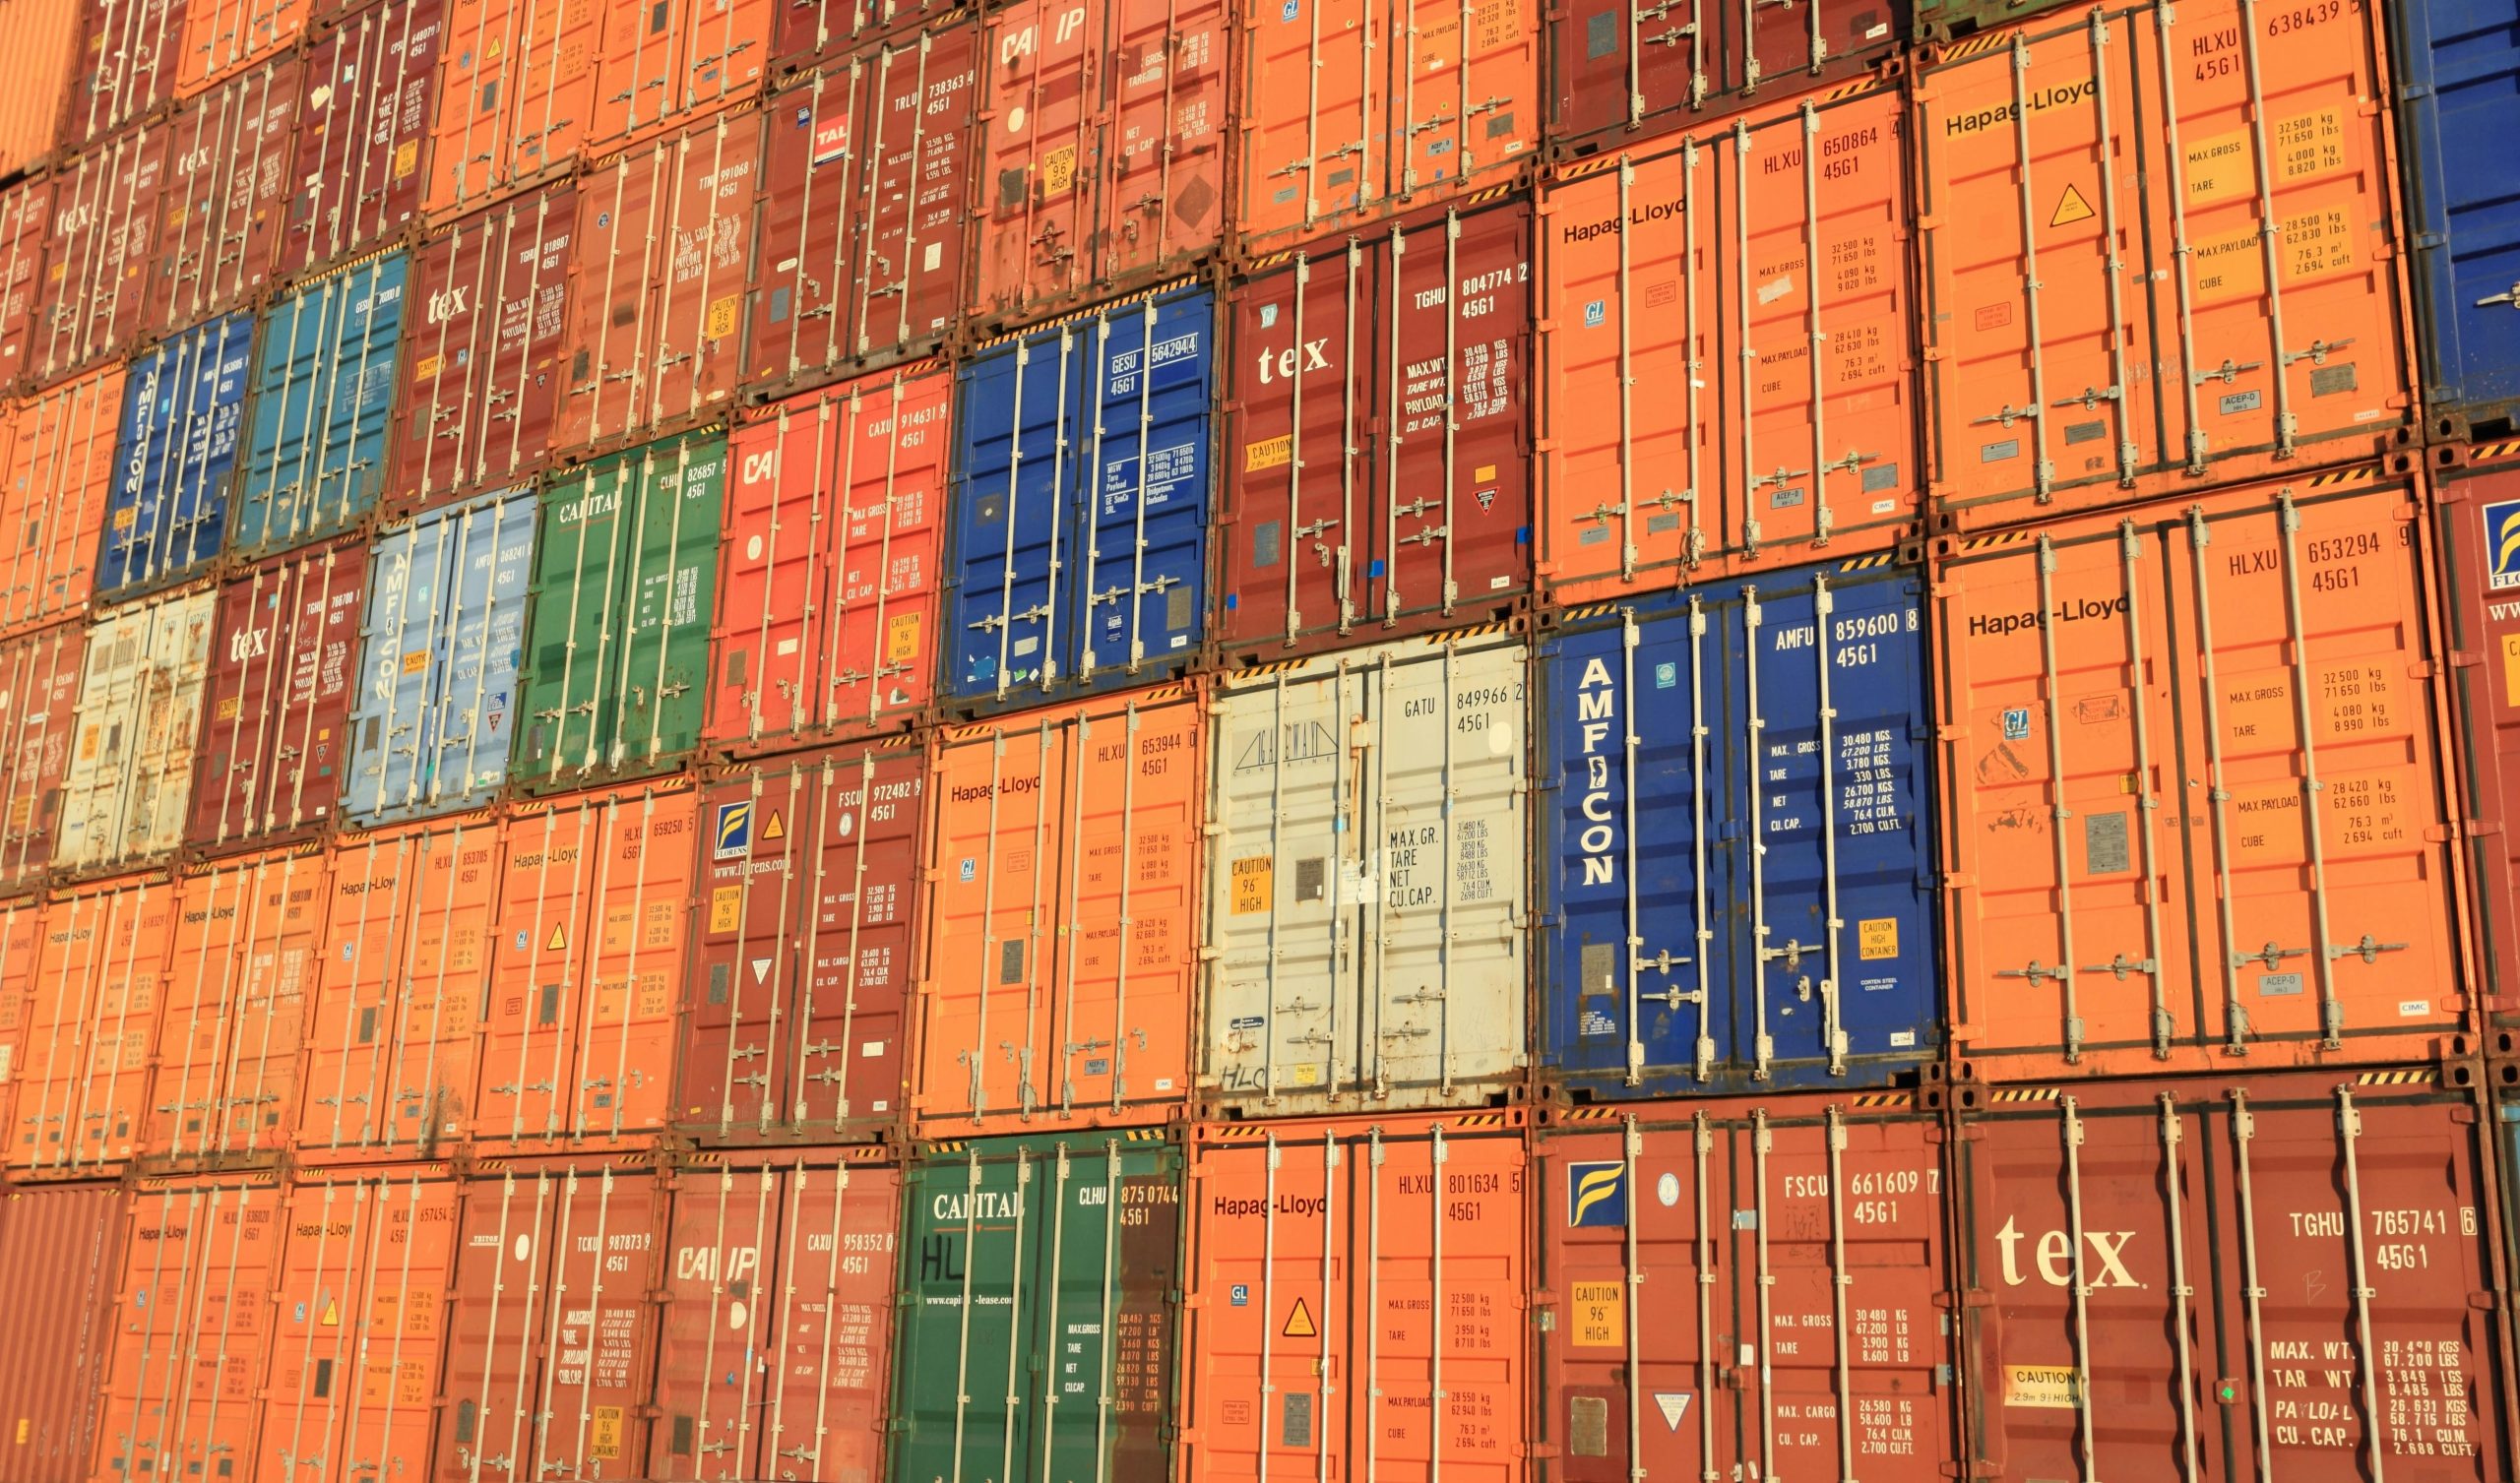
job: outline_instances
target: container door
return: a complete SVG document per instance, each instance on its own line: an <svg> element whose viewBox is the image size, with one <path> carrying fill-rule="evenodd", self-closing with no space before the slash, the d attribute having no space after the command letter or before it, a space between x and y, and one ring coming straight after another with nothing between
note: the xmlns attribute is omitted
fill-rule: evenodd
<svg viewBox="0 0 2520 1483"><path fill-rule="evenodd" d="M1072 653L1060 656L1081 685L1119 670L1131 677L1178 666L1205 638L1206 527L1212 457L1214 301L1204 291L1108 309L1084 328L1094 337L1086 364L1093 367L1082 416L1091 429L1077 488L1082 517L1068 561L1080 575L1067 595Z"/></svg>
<svg viewBox="0 0 2520 1483"><path fill-rule="evenodd" d="M781 1260L782 1177L773 1166L685 1179L674 1196L670 1230L671 1254L657 1363L656 1421L649 1451L653 1478L741 1481L775 1475L761 1460L777 1366L771 1346L776 1309L766 1286Z"/></svg>
<svg viewBox="0 0 2520 1483"><path fill-rule="evenodd" d="M1054 688L1073 598L1060 585L1065 540L1071 507L1084 502L1076 487L1071 449L1086 436L1076 420L1078 327L1065 324L1055 338L1024 340L975 359L961 372L960 483L956 495L954 594L950 609L955 648L942 683L948 694L1007 701L1025 688L1040 693Z"/></svg>
<svg viewBox="0 0 2520 1483"><path fill-rule="evenodd" d="M926 704L932 693L936 664L937 592L949 457L952 377L938 373L893 377L888 384L853 387L836 480L843 507L837 522L825 659L819 683L822 725L837 727L859 721L871 728Z"/></svg>
<svg viewBox="0 0 2520 1483"><path fill-rule="evenodd" d="M502 848L493 974L486 1000L476 1132L485 1139L557 1139L572 1130L588 984L588 926L597 896L605 895L603 835L606 814L619 800L582 793L568 803L518 816L506 828Z"/></svg>
<svg viewBox="0 0 2520 1483"><path fill-rule="evenodd" d="M375 505L383 487L395 372L399 363L408 257L396 252L286 294L265 317L255 375L253 424L238 482L235 547L246 551L298 545L346 527Z"/></svg>
<svg viewBox="0 0 2520 1483"><path fill-rule="evenodd" d="M653 324L657 286L673 270L670 220L676 189L677 141L665 141L655 147L622 155L585 175L567 333L562 348L566 358L561 405L552 435L558 446L576 448L618 437L644 424L661 369L649 357L662 331Z"/></svg>
<svg viewBox="0 0 2520 1483"><path fill-rule="evenodd" d="M38 302L43 288L42 250L49 223L46 217L51 199L49 181L32 178L0 192L0 371L13 379L29 371L31 347L37 329Z"/></svg>
<svg viewBox="0 0 2520 1483"><path fill-rule="evenodd" d="M976 21L949 21L880 48L874 57L868 150L852 220L863 225L865 253L858 276L840 282L854 288L856 301L850 315L850 350L859 357L875 357L937 340L961 317L973 170L978 161L981 26Z"/></svg>
<svg viewBox="0 0 2520 1483"><path fill-rule="evenodd" d="M926 824L926 758L913 752L869 753L825 774L814 818L817 849L804 902L809 913L794 972L803 988L795 1008L795 1115L808 1125L841 1128L861 1120L887 1118L903 1105L912 976L918 959L920 866Z"/></svg>
<svg viewBox="0 0 2520 1483"><path fill-rule="evenodd" d="M94 140L158 108L172 96L178 69L171 52L182 44L186 31L187 0L99 0L85 6L79 62L93 79L87 85L70 88L62 122L63 143L74 146Z"/></svg>
<svg viewBox="0 0 2520 1483"><path fill-rule="evenodd" d="M596 77L597 113L588 130L589 145L597 148L645 137L753 94L769 67L765 55L775 7L771 0L671 0L606 20Z"/></svg>
<svg viewBox="0 0 2520 1483"><path fill-rule="evenodd" d="M1097 223L1094 213L1097 182L1094 156L1102 144L1098 116L1102 97L1092 59L1105 54L1109 0L1063 8L1041 0L1025 0L996 13L988 31L984 158L979 162L980 243L975 271L974 305L1000 315L1073 292L1095 281Z"/></svg>
<svg viewBox="0 0 2520 1483"><path fill-rule="evenodd" d="M172 929L172 893L161 883L147 880L125 889L67 896L47 904L32 989L32 1007L24 1037L25 1061L9 1110L15 1127L8 1162L14 1168L104 1174L131 1156L145 1127L150 1068L166 991L165 974Z"/></svg>
<svg viewBox="0 0 2520 1483"><path fill-rule="evenodd" d="M148 268L156 243L160 195L168 172L171 131L162 123L126 130L55 169L51 207L51 232L45 248L45 303L29 359L38 381L48 383L129 347L140 331L149 291Z"/></svg>
<svg viewBox="0 0 2520 1483"><path fill-rule="evenodd" d="M763 157L754 230L760 243L742 380L749 384L776 385L810 368L834 367L847 357L854 341L848 320L855 278L851 256L860 236L840 209L860 199L850 166L872 82L866 67L842 65L819 71L771 98L765 107ZM783 7L783 27L799 7Z"/></svg>
<svg viewBox="0 0 2520 1483"><path fill-rule="evenodd" d="M125 370L117 365L27 397L14 407L5 486L0 486L0 517L27 533L24 545L0 555L0 576L8 584L0 595L0 621L14 628L82 610L95 583L96 557L125 391Z"/></svg>
<svg viewBox="0 0 2520 1483"><path fill-rule="evenodd" d="M170 334L241 305L268 286L284 221L285 173L294 147L303 83L300 59L292 50L271 62L228 78L189 102L168 124L174 157L151 278L148 321L153 334ZM204 9L226 0L202 0L190 6L196 21ZM282 0L286 8L303 14L305 0Z"/></svg>
<svg viewBox="0 0 2520 1483"><path fill-rule="evenodd" d="M253 317L239 313L193 329L139 360L128 377L122 431L116 450L116 475L108 493L105 533L98 565L97 590L107 596L162 585L202 567L218 555L225 538L231 471L237 452L241 404L248 389Z"/></svg>
<svg viewBox="0 0 2520 1483"><path fill-rule="evenodd" d="M63 806L87 639L84 625L68 623L0 648L0 701L9 717L0 730L0 877L23 880L47 867L52 859Z"/></svg>
<svg viewBox="0 0 2520 1483"><path fill-rule="evenodd" d="M144 1148L150 1154L183 1160L279 1151L292 1144L299 1099L300 1063L330 890L329 872L321 855L293 852L211 865L177 887L175 931Z"/></svg>
<svg viewBox="0 0 2520 1483"><path fill-rule="evenodd" d="M220 592L216 658L207 688L203 735L187 837L213 847L264 834L298 832L330 818L341 787L353 654L360 626L362 561L356 547L344 545L260 568Z"/></svg>
<svg viewBox="0 0 2520 1483"><path fill-rule="evenodd" d="M572 1134L619 1138L630 1132L660 1128L668 1117L676 1024L692 933L697 863L696 793L683 790L605 799L599 833L586 1012L578 1029L576 1081L569 1115Z"/></svg>
<svg viewBox="0 0 2520 1483"><path fill-rule="evenodd" d="M106 1407L108 1370L127 1232L126 1193L117 1185L13 1191L0 1210L0 1272L6 1273L13 1341L0 1355L0 1385L10 1396L11 1445L0 1452L0 1483L46 1483L88 1476Z"/></svg>
<svg viewBox="0 0 2520 1483"><path fill-rule="evenodd" d="M687 1033L680 1056L674 1121L729 1139L740 1129L760 1137L785 1121L794 1098L794 1025L783 1023L801 969L797 945L807 929L801 878L820 875L814 829L817 797L828 781L832 763L763 764L704 794L701 816L708 852L696 971L686 989Z"/></svg>
<svg viewBox="0 0 2520 1483"><path fill-rule="evenodd" d="M179 96L188 96L213 80L225 77L275 49L294 45L312 8L307 0L189 0L176 89Z"/></svg>
<svg viewBox="0 0 2520 1483"><path fill-rule="evenodd" d="M188 596L146 603L122 610L93 630L80 708L81 725L69 769L58 864L94 866L163 854L179 843L193 767L217 593L205 589Z"/></svg>
<svg viewBox="0 0 2520 1483"><path fill-rule="evenodd" d="M600 59L608 11L586 0L538 7L530 0L449 0L444 31L450 42L438 82L427 154L432 171L423 206L432 219L444 220L573 163L596 117L595 73Z"/></svg>
<svg viewBox="0 0 2520 1483"><path fill-rule="evenodd" d="M670 142L667 192L657 213L658 235L668 253L651 276L638 362L654 368L630 410L629 428L671 425L726 408L733 392L746 341L747 277L753 265L754 199L757 193L762 122L756 110L746 109L717 116ZM768 7L772 0L708 0L720 17ZM726 59L726 66L760 62L752 57Z"/></svg>
<svg viewBox="0 0 2520 1483"><path fill-rule="evenodd" d="M849 1483L877 1477L891 1414L891 1361L896 1306L903 1175L892 1165L810 1167L802 1159L786 1175L770 1366L768 1414L763 1428L764 1472L820 1483Z"/></svg>
<svg viewBox="0 0 2520 1483"><path fill-rule="evenodd" d="M420 253L410 293L421 314L412 327L409 371L403 384L394 493L398 499L431 501L476 486L509 482L538 466L549 451L563 366L559 363L578 206L571 184L563 182L471 217L430 240Z"/></svg>
<svg viewBox="0 0 2520 1483"><path fill-rule="evenodd" d="M427 140L435 76L446 37L440 26L443 0L391 0L363 7L313 41L307 60L307 97L299 113L286 213L289 225L281 249L281 272L293 276L409 229L418 216L420 193L427 179L419 164Z"/></svg>
<svg viewBox="0 0 2520 1483"><path fill-rule="evenodd" d="M217 1477L255 1457L284 1234L282 1201L268 1184L196 1184L140 1191L133 1198L105 1424L96 1473L99 1477Z"/></svg>

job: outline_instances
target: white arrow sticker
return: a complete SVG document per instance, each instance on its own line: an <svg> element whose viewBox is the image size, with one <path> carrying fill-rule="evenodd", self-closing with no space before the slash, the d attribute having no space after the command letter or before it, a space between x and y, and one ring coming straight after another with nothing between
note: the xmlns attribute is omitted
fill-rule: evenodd
<svg viewBox="0 0 2520 1483"><path fill-rule="evenodd" d="M750 963L757 983L765 982L774 959L768 957L753 958Z"/></svg>
<svg viewBox="0 0 2520 1483"><path fill-rule="evenodd" d="M1670 1431L1676 1432L1691 1396L1686 1392L1654 1392L1653 1397Z"/></svg>

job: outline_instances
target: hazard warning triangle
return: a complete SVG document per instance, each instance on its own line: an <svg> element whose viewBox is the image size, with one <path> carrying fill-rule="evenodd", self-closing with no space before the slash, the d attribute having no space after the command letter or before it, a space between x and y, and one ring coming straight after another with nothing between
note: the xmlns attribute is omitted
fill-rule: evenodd
<svg viewBox="0 0 2520 1483"><path fill-rule="evenodd" d="M337 1301L328 1301L319 1319L320 1326L338 1326L340 1321Z"/></svg>
<svg viewBox="0 0 2520 1483"><path fill-rule="evenodd" d="M763 957L750 959L750 964L756 983L765 982L774 961L773 958Z"/></svg>
<svg viewBox="0 0 2520 1483"><path fill-rule="evenodd" d="M785 832L783 816L780 811L773 809L764 832L764 839L776 839L784 837Z"/></svg>
<svg viewBox="0 0 2520 1483"><path fill-rule="evenodd" d="M1298 1296L1282 1330L1282 1337L1307 1337L1316 1336L1318 1331L1307 1305L1303 1299Z"/></svg>
<svg viewBox="0 0 2520 1483"><path fill-rule="evenodd" d="M1653 1398L1670 1431L1676 1432L1691 1396L1686 1392L1653 1392Z"/></svg>
<svg viewBox="0 0 2520 1483"><path fill-rule="evenodd" d="M2048 224L2052 228L2091 218L2096 213L2074 185L2068 183Z"/></svg>
<svg viewBox="0 0 2520 1483"><path fill-rule="evenodd" d="M545 951L565 951L567 946L564 926L555 925L545 946Z"/></svg>

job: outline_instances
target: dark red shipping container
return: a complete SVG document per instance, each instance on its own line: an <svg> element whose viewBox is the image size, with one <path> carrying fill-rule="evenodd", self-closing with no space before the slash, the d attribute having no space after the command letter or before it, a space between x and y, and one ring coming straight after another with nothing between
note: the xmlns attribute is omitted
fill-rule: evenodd
<svg viewBox="0 0 2520 1483"><path fill-rule="evenodd" d="M87 625L75 621L0 643L0 882L14 883L34 877L50 864L61 808L86 647Z"/></svg>
<svg viewBox="0 0 2520 1483"><path fill-rule="evenodd" d="M287 178L287 222L278 264L283 275L297 276L400 235L419 218L435 74L443 44L443 0L376 0L310 42L293 155Z"/></svg>
<svg viewBox="0 0 2520 1483"><path fill-rule="evenodd" d="M766 107L756 259L745 381L772 385L934 349L960 316L968 256L966 228L976 151L980 21L958 11L824 69L773 97Z"/></svg>
<svg viewBox="0 0 2520 1483"><path fill-rule="evenodd" d="M1302 253L1280 255L1231 296L1227 498L1220 516L1220 644L1254 659L1497 618L1532 583L1532 214L1527 197L1491 192L1505 201L1486 209L1447 208Z"/></svg>
<svg viewBox="0 0 2520 1483"><path fill-rule="evenodd" d="M79 79L69 89L62 131L62 146L75 150L154 111L173 97L187 31L189 0L79 0L84 18Z"/></svg>
<svg viewBox="0 0 2520 1483"><path fill-rule="evenodd" d="M185 104L168 122L171 153L150 280L149 334L163 337L245 303L272 280L284 237L303 90L302 58L291 50L217 84Z"/></svg>
<svg viewBox="0 0 2520 1483"><path fill-rule="evenodd" d="M702 804L707 851L697 964L688 977L674 1119L682 1133L707 1143L755 1142L775 1136L823 1142L879 1135L904 1112L908 999L916 969L926 771L924 750L906 738L887 743L743 765L706 791Z"/></svg>
<svg viewBox="0 0 2520 1483"><path fill-rule="evenodd" d="M577 201L569 182L498 204L432 236L418 253L409 302L420 312L407 317L394 477L388 486L389 502L436 504L467 488L513 481L548 461L554 421Z"/></svg>
<svg viewBox="0 0 2520 1483"><path fill-rule="evenodd" d="M2520 439L2432 449L2434 501L2440 526L2449 657L2461 732L2456 764L2466 824L2461 835L2474 877L2473 904L2483 990L2478 1008L2503 1027L2520 1023L2520 836L2511 810L2520 804Z"/></svg>
<svg viewBox="0 0 2520 1483"><path fill-rule="evenodd" d="M1953 1178L1959 1231L1960 1346L1970 1399L1962 1462L1973 1478L2352 1478L2432 1483L2511 1477L2514 1400L2498 1307L2504 1301L2489 1120L2480 1086L2449 1084L2428 1069L2082 1081L1985 1091L1962 1087Z"/></svg>
<svg viewBox="0 0 2520 1483"><path fill-rule="evenodd" d="M130 346L145 324L161 196L172 161L173 124L162 121L129 129L61 163L52 173L41 308L25 368L46 383Z"/></svg>
<svg viewBox="0 0 2520 1483"><path fill-rule="evenodd" d="M214 850L291 836L322 826L332 818L345 780L367 553L364 542L349 539L263 563L223 587L216 620L187 840Z"/></svg>
<svg viewBox="0 0 2520 1483"><path fill-rule="evenodd" d="M51 188L48 179L31 178L0 189L0 383L12 382L30 369L30 345L33 342L43 288L43 252L50 229Z"/></svg>
<svg viewBox="0 0 2520 1483"><path fill-rule="evenodd" d="M803 71L826 58L845 54L905 25L959 8L954 0L787 0L777 6L772 37L774 77Z"/></svg>
<svg viewBox="0 0 2520 1483"><path fill-rule="evenodd" d="M1579 157L1640 134L1808 92L1873 68L1892 57L1910 34L1911 0L1809 0L1802 4L1726 4L1719 0L1566 0L1548 8L1548 133L1564 154Z"/></svg>
<svg viewBox="0 0 2520 1483"><path fill-rule="evenodd" d="M53 1483L85 1476L96 1439L111 1333L111 1304L121 1272L125 1193L115 1184L12 1190L0 1200L0 1313L7 1313L8 1340L0 1349L0 1483Z"/></svg>

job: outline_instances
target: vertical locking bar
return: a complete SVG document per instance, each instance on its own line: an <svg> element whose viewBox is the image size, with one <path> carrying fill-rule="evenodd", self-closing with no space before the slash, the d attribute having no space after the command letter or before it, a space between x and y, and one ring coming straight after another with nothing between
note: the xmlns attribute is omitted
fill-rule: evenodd
<svg viewBox="0 0 2520 1483"><path fill-rule="evenodd" d="M2239 997L2237 944L2233 903L2230 828L2226 810L2230 799L2225 777L2215 641L2213 636L2211 590L2203 556L2212 536L2202 506L2190 506L2186 519L2196 607L2198 662L2202 683L2197 687L2209 769L2208 793L2211 809L2219 937L2217 956L2223 980L2226 1011L2225 1049L2234 1056L2247 1053L2248 1017Z"/></svg>
<svg viewBox="0 0 2520 1483"><path fill-rule="evenodd" d="M2079 1011L2076 978L2079 960L2075 949L2072 868L2067 834L2072 812L2068 805L2062 736L2061 683L2055 638L2057 606L2053 585L2057 561L2051 536L2044 529L2037 538L2036 563L2040 600L2038 628L2041 645L2041 696L2048 738L2048 791L2051 855L2056 877L2059 958L2054 973L2062 993L2064 1060L2069 1064L2080 1063L2085 1025Z"/></svg>
<svg viewBox="0 0 2520 1483"><path fill-rule="evenodd" d="M2159 1097L2166 1199L2166 1231L2170 1257L2174 1329L2176 1335L2175 1387L2180 1416L2178 1446L2181 1483L2199 1483L2200 1458L2193 1390L2194 1380L2191 1329L2194 1288L2188 1277L2181 1197L2182 1174L2180 1151L2183 1136L2175 1092L2162 1092Z"/></svg>
<svg viewBox="0 0 2520 1483"><path fill-rule="evenodd" d="M1748 781L1750 828L1747 848L1750 863L1755 1010L1753 1080L1764 1081L1770 1078L1773 1044L1767 1025L1768 965L1771 958L1764 884L1765 832L1764 789L1760 784L1766 757L1765 720L1759 698L1759 653L1763 614L1754 586L1744 585L1742 591L1749 769Z"/></svg>
<svg viewBox="0 0 2520 1483"><path fill-rule="evenodd" d="M1637 772L1641 743L1635 720L1635 653L1641 639L1633 608L1620 607L1622 676L1618 702L1622 734L1622 781L1624 973L1626 1034L1626 1086L1641 1085L1646 1055L1641 1033L1641 983L1643 935L1637 879L1638 856Z"/></svg>
<svg viewBox="0 0 2520 1483"><path fill-rule="evenodd" d="M2258 1483L2273 1483L2273 1452L2269 1426L2270 1396L2264 1366L2265 1338L2263 1304L2267 1292L2260 1267L2255 1232L2253 1187L2250 1151L2255 1133L2253 1114L2249 1108L2245 1089L2234 1088L2227 1093L2231 1103L2245 1318L2244 1343L2249 1361L2251 1403L2248 1408L2254 1429L2254 1455Z"/></svg>
<svg viewBox="0 0 2520 1483"><path fill-rule="evenodd" d="M2207 469L2210 443L2200 417L2198 388L2202 377L2196 360L2194 312L2194 250L2188 239L2184 189L2166 192L2171 211L2172 254L2177 265L2175 273L2181 389L2184 401L2185 472L2201 476ZM2181 65L2172 40L2176 0L2153 0L2152 13L2159 59L2157 74L2162 93L2161 122L2166 159L2185 160L2179 133L2179 111L2174 83Z"/></svg>
<svg viewBox="0 0 2520 1483"><path fill-rule="evenodd" d="M2076 1097L2061 1097L2069 1243L2072 1254L2071 1276L2073 1339L2075 1370L2075 1404L2082 1483L2099 1483L2091 1378L2093 1341L2088 1310L2089 1287L2083 1266L2086 1241L2080 1159L2084 1134Z"/></svg>
<svg viewBox="0 0 2520 1483"><path fill-rule="evenodd" d="M2322 1047L2333 1051L2343 1047L2345 1010L2335 983L2335 960L2340 955L2331 938L2329 891L2323 828L2324 783L2318 767L2317 729L2311 707L2311 691L2316 680L2309 663L2310 639L2303 616L2300 593L2300 511L2289 486L2279 489L2276 498L2278 527L2282 543L2287 629L2291 658L2294 706L2301 770L2301 805L2311 898L2312 959L2320 991ZM2263 128L2253 123L2252 131L2262 137ZM2263 159L2263 137L2258 145Z"/></svg>
<svg viewBox="0 0 2520 1483"><path fill-rule="evenodd" d="M2168 1060L2174 1026L2164 976L2160 900L2160 869L2155 818L2160 806L2153 771L2141 590L2141 541L2133 520L2120 521L2118 541L2125 604L2125 626L2135 766L2135 795L2143 868L2141 891L2145 922L2145 957L2140 966L2150 982L2154 1056Z"/></svg>
<svg viewBox="0 0 2520 1483"><path fill-rule="evenodd" d="M2362 1205L2359 1174L2359 1141L2362 1134L2362 1117L2349 1084L2336 1086L2338 1127L2346 1183L2348 1239L2353 1261L2353 1288L2363 1445L2372 1483L2385 1483L2383 1430L2371 1329L2371 1306L2376 1294L2367 1277L2369 1233L2362 1222Z"/></svg>
<svg viewBox="0 0 2520 1483"><path fill-rule="evenodd" d="M2292 408L2284 311L2282 247L2283 221L2276 214L2268 139L2271 125L2262 84L2254 0L2238 0L2243 61L2248 99L2247 134L2252 152L2254 194L2271 343L2267 365L2273 384L2275 422L2274 458L2288 459L2296 452L2297 420ZM2375 1451L2374 1483L2379 1478Z"/></svg>

